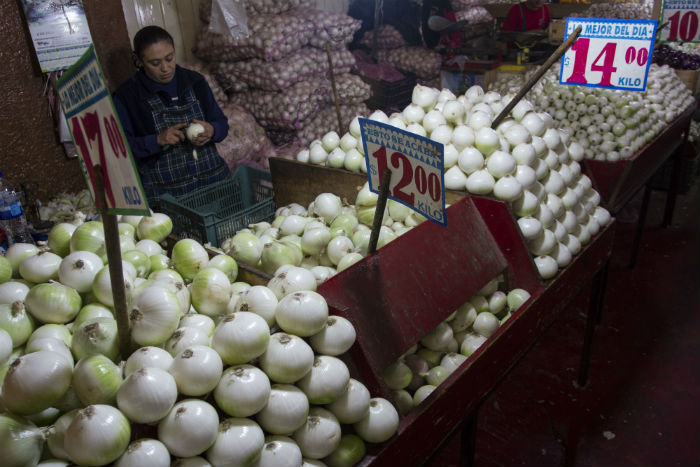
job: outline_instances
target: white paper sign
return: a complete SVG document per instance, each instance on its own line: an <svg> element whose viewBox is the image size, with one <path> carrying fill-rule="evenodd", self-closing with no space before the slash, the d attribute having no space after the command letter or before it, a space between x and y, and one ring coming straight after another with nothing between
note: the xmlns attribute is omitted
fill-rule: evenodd
<svg viewBox="0 0 700 467"><path fill-rule="evenodd" d="M664 0L661 18L661 24L668 22L668 26L661 31L660 40L667 41L700 42L700 0Z"/></svg>
<svg viewBox="0 0 700 467"><path fill-rule="evenodd" d="M444 145L425 137L382 123L360 117L361 134L368 170L368 179L371 192L378 192L385 167L391 168L391 176L388 193L389 197L412 208L437 224L446 225L444 184Z"/></svg>
<svg viewBox="0 0 700 467"><path fill-rule="evenodd" d="M56 85L60 102L65 115L78 153L83 163L86 181L94 200L98 199L95 195L97 189L94 176L94 167L99 164L103 170L107 209L110 214L134 214L149 215L147 202L132 156L116 114L103 74L92 45L74 66L65 72Z"/></svg>
<svg viewBox="0 0 700 467"><path fill-rule="evenodd" d="M581 34L566 53L561 57L560 84L597 87L637 91L645 91L657 24L656 20L631 20L569 17L566 22L565 39L580 25L582 28Z"/></svg>

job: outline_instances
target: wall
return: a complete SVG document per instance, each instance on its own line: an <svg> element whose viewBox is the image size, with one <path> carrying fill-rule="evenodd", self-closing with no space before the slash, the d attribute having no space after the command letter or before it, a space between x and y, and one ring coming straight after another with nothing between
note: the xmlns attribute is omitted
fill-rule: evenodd
<svg viewBox="0 0 700 467"><path fill-rule="evenodd" d="M46 201L62 191L75 192L86 187L76 159L68 159L57 140L53 120L50 116L46 97L42 95L45 84L35 56L32 41L24 20L20 0L1 0L0 8L0 62L4 70L0 74L0 94L3 100L0 110L0 120L4 129L0 134L0 169L9 182L17 185L24 183L31 187L34 198ZM109 86L112 89L131 74L132 68L129 53L128 38L119 1L84 0L84 5L93 40Z"/></svg>

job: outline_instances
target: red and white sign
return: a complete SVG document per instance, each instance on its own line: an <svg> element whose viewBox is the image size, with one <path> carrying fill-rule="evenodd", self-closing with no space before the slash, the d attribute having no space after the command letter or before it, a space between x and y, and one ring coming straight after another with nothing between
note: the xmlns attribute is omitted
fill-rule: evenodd
<svg viewBox="0 0 700 467"><path fill-rule="evenodd" d="M97 202L94 171L97 164L102 167L108 214L132 214L149 215L147 201L128 145L122 131L103 74L92 44L78 62L63 75L56 85L61 105L83 166L84 175L94 200Z"/></svg>
<svg viewBox="0 0 700 467"><path fill-rule="evenodd" d="M626 90L641 91L646 90L646 84L656 30L657 20L631 20L569 17L566 24L565 34L566 38L580 25L582 29L580 35L567 52L562 56L560 72L560 84L597 87Z"/></svg>
<svg viewBox="0 0 700 467"><path fill-rule="evenodd" d="M389 197L410 207L438 224L446 225L444 183L444 145L421 136L386 124L363 118L359 118L361 133L368 169L368 178L370 189L374 192L378 192L384 170L390 167L391 175L388 193Z"/></svg>
<svg viewBox="0 0 700 467"><path fill-rule="evenodd" d="M661 24L668 22L668 26L661 30L660 40L665 41L700 42L700 0L664 0L661 18Z"/></svg>

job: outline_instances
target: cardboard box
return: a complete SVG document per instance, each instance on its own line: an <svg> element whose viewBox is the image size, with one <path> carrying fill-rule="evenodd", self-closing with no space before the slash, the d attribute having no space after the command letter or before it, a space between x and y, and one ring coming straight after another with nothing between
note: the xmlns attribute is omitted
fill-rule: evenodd
<svg viewBox="0 0 700 467"><path fill-rule="evenodd" d="M698 88L700 84L698 81L698 75L700 74L700 70L681 70L677 69L673 71L675 71L677 75L689 90L694 94L698 93Z"/></svg>
<svg viewBox="0 0 700 467"><path fill-rule="evenodd" d="M565 30L566 18L559 20L552 20L548 27L548 37L549 41L554 42L559 42L563 41Z"/></svg>

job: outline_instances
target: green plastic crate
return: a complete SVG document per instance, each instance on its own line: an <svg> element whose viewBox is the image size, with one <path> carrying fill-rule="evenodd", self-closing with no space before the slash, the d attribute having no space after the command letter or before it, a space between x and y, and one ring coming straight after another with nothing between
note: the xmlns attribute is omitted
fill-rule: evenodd
<svg viewBox="0 0 700 467"><path fill-rule="evenodd" d="M218 248L222 242L250 224L265 221L270 221L274 218L275 210L271 177L269 172L246 166L239 166L229 178L198 190L190 194L178 197L167 194L160 196L160 211L170 216L173 222L173 234L181 238L192 238L203 244L207 242Z"/></svg>

